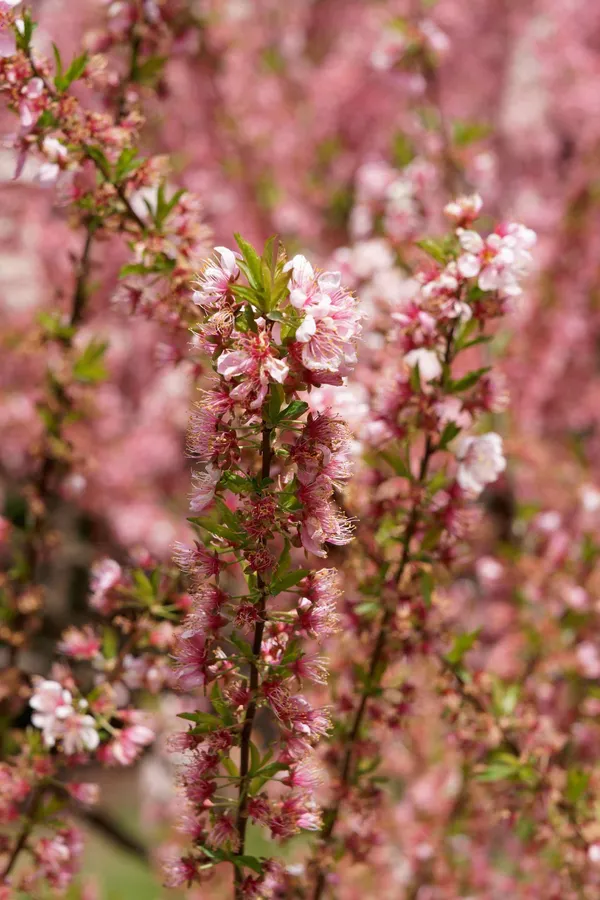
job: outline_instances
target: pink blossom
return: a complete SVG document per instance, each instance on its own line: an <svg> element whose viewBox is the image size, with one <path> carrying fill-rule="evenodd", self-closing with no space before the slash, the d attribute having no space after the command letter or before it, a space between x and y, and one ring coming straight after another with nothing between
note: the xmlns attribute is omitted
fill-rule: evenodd
<svg viewBox="0 0 600 900"><path fill-rule="evenodd" d="M165 874L165 886L169 888L176 888L185 886L190 884L197 879L198 872L195 861L190 857L176 857L163 862L163 870Z"/></svg>
<svg viewBox="0 0 600 900"><path fill-rule="evenodd" d="M205 637L199 633L186 638L180 638L177 644L175 652L176 663L175 667L177 683L181 690L190 691L206 683L207 675L208 655Z"/></svg>
<svg viewBox="0 0 600 900"><path fill-rule="evenodd" d="M476 194L459 196L454 200L449 202L444 208L444 212L446 216L458 225L465 226L477 218L483 206L483 201L480 195Z"/></svg>
<svg viewBox="0 0 600 900"><path fill-rule="evenodd" d="M87 805L93 805L97 803L99 796L99 787L97 784L88 782L70 782L67 786L67 790L72 797L80 803Z"/></svg>
<svg viewBox="0 0 600 900"><path fill-rule="evenodd" d="M100 740L95 720L91 715L74 713L61 721L59 735L62 741L63 749L66 755L72 755L84 751L93 751L98 747Z"/></svg>
<svg viewBox="0 0 600 900"><path fill-rule="evenodd" d="M56 681L38 679L35 684L35 689L30 701L30 705L35 711L31 718L34 726L42 730L45 745L49 747L53 746L62 732L62 722L73 714L72 699L72 694Z"/></svg>
<svg viewBox="0 0 600 900"><path fill-rule="evenodd" d="M339 272L326 272L316 275L311 265L305 257L298 255L284 267L292 273L289 284L291 305L305 314L303 320L296 330L295 340L302 345L302 362L307 369L317 372L323 371L336 373L356 362L355 343L361 331L360 321L361 317L355 298L341 286L341 276Z"/></svg>
<svg viewBox="0 0 600 900"><path fill-rule="evenodd" d="M494 482L506 467L506 461L503 454L502 439L499 434L492 432L483 435L466 437L461 438L457 452L457 458L460 464L458 469L457 478L459 484L462 489L476 495L480 493L486 485Z"/></svg>
<svg viewBox="0 0 600 900"><path fill-rule="evenodd" d="M107 598L107 594L116 587L120 583L122 576L122 570L119 564L115 560L109 559L105 559L93 564L92 569L91 585L92 595L90 601L90 605L101 612L107 612L110 608L110 603Z"/></svg>
<svg viewBox="0 0 600 900"><path fill-rule="evenodd" d="M209 463L203 473L195 473L193 477L193 490L190 501L190 510L194 513L198 513L204 510L212 501L214 497L217 485L221 478L222 474L219 468Z"/></svg>
<svg viewBox="0 0 600 900"><path fill-rule="evenodd" d="M40 169L39 176L40 180L43 184L47 184L55 182L68 157L68 149L57 139L49 136L44 138L42 145L42 150L46 158Z"/></svg>
<svg viewBox="0 0 600 900"><path fill-rule="evenodd" d="M143 747L147 746L153 742L155 738L155 734L153 730L146 726L137 724L123 728L110 744L106 748L106 754L108 759L123 766L131 765L137 758Z"/></svg>
<svg viewBox="0 0 600 900"><path fill-rule="evenodd" d="M272 350L267 332L262 329L258 334L239 337L237 349L227 350L220 355L217 364L217 371L227 382L239 377L243 380L229 392L231 399L241 403L249 401L249 409L259 409L265 399L270 381L283 384L289 373L289 366L284 360L275 356Z"/></svg>
<svg viewBox="0 0 600 900"><path fill-rule="evenodd" d="M423 381L428 382L438 379L442 372L442 367L439 358L435 352L426 348L418 348L412 350L406 354L404 358L406 363L412 368L418 367L420 376Z"/></svg>
<svg viewBox="0 0 600 900"><path fill-rule="evenodd" d="M76 659L86 659L91 660L99 653L101 646L101 640L93 631L90 626L85 626L82 630L72 626L65 631L58 645L59 651L67 655Z"/></svg>
<svg viewBox="0 0 600 900"><path fill-rule="evenodd" d="M196 304L203 307L213 307L222 305L230 293L232 285L239 276L239 269L236 259L236 254L231 250L225 247L215 247L215 258L207 261L198 279L197 288L193 295L193 299Z"/></svg>
<svg viewBox="0 0 600 900"><path fill-rule="evenodd" d="M531 269L532 261L530 250L535 242L535 233L521 225L512 222L500 233L496 231L484 239L475 231L459 228L457 232L463 252L457 262L458 270L464 278L477 278L479 287L484 291L498 291L505 296L519 296L521 292L519 281Z"/></svg>

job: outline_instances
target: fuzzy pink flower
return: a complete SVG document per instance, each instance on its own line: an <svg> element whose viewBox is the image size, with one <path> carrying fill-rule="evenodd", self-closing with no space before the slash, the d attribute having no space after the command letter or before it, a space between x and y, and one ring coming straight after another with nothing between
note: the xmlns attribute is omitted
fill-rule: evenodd
<svg viewBox="0 0 600 900"><path fill-rule="evenodd" d="M463 490L476 495L480 494L486 485L494 482L506 467L506 461L503 453L502 438L493 431L480 436L472 436L464 437L460 440L457 451L457 458L460 464L458 469L457 478L458 483Z"/></svg>
<svg viewBox="0 0 600 900"><path fill-rule="evenodd" d="M177 686L183 691L190 691L205 684L207 679L208 654L204 635L198 633L188 637L179 639L175 649L175 669Z"/></svg>
<svg viewBox="0 0 600 900"><path fill-rule="evenodd" d="M76 659L85 660L91 660L99 653L101 646L101 639L95 634L90 626L86 626L81 629L72 626L65 631L58 645L58 650L66 655Z"/></svg>
<svg viewBox="0 0 600 900"><path fill-rule="evenodd" d="M243 380L229 392L231 399L239 403L248 403L250 409L259 409L264 401L270 382L284 383L289 373L289 364L274 355L266 331L262 330L259 333L240 337L235 348L221 353L217 363L217 371L227 382L237 377Z"/></svg>
<svg viewBox="0 0 600 900"><path fill-rule="evenodd" d="M283 268L292 273L289 284L291 305L305 314L296 331L295 342L302 344L302 362L307 369L316 372L346 373L356 361L355 342L361 331L360 321L361 315L355 298L341 286L341 276L339 272L326 272L316 275L311 265L305 257L297 255Z"/></svg>
<svg viewBox="0 0 600 900"><path fill-rule="evenodd" d="M100 612L105 613L110 612L111 604L106 595L112 590L121 582L122 576L122 570L119 564L115 560L109 559L105 559L95 563L92 567L91 587L92 593L89 604Z"/></svg>
<svg viewBox="0 0 600 900"><path fill-rule="evenodd" d="M155 735L152 729L143 725L138 724L123 728L110 744L103 748L107 761L125 766L131 765L136 759L143 748L154 741Z"/></svg>
<svg viewBox="0 0 600 900"><path fill-rule="evenodd" d="M85 751L93 751L98 747L100 740L95 719L91 715L74 713L61 721L59 732L64 753L69 756Z"/></svg>
<svg viewBox="0 0 600 900"><path fill-rule="evenodd" d="M519 281L530 270L532 263L530 251L536 240L535 233L521 225L510 223L500 234L497 230L484 239L477 232L459 228L457 232L463 252L457 261L458 272L465 278L477 278L480 289L484 291L498 291L505 296L519 296L522 292Z"/></svg>
<svg viewBox="0 0 600 900"><path fill-rule="evenodd" d="M193 295L194 302L201 307L217 307L222 305L229 295L232 285L239 276L239 269L236 259L236 253L225 247L215 247L215 258L207 261L198 279L197 288Z"/></svg>
<svg viewBox="0 0 600 900"><path fill-rule="evenodd" d="M192 494L190 500L190 510L194 513L202 512L212 501L214 497L217 485L219 483L222 474L220 469L212 464L208 464L204 472L200 473L194 473L192 481Z"/></svg>
<svg viewBox="0 0 600 900"><path fill-rule="evenodd" d="M330 499L332 495L332 486L330 480L324 475L319 475L312 484L300 485L298 495L303 505L302 522L300 535L302 543L305 549L321 557L327 556L323 546L327 542L340 546L349 543L352 538L352 523L335 505Z"/></svg>

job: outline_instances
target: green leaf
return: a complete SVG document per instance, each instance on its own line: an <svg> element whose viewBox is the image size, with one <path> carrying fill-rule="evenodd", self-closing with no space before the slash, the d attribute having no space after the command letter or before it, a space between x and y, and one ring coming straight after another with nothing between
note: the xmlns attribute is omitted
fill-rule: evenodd
<svg viewBox="0 0 600 900"><path fill-rule="evenodd" d="M239 777L239 771L236 765L232 759L228 756L223 755L221 759L221 763L227 772L231 777L235 778Z"/></svg>
<svg viewBox="0 0 600 900"><path fill-rule="evenodd" d="M230 856L230 862L238 868L248 868L261 876L263 872L263 867L259 858L247 855Z"/></svg>
<svg viewBox="0 0 600 900"><path fill-rule="evenodd" d="M56 87L60 90L60 83L62 80L63 74L63 66L61 56L59 49L53 41L52 46L55 64L55 73L54 82Z"/></svg>
<svg viewBox="0 0 600 900"><path fill-rule="evenodd" d="M590 774L578 769L574 768L568 771L567 776L567 784L565 794L567 801L574 805L582 798L587 791L590 779Z"/></svg>
<svg viewBox="0 0 600 900"><path fill-rule="evenodd" d="M247 305L235 316L235 325L237 330L244 333L250 331L256 332L257 328L253 312L251 306ZM240 297L240 293L246 291L251 295L249 299L253 299L254 294L251 290L241 286L233 285L233 290L235 295ZM245 299L242 293L241 299Z"/></svg>
<svg viewBox="0 0 600 900"><path fill-rule="evenodd" d="M477 780L483 782L495 782L507 779L511 779L517 777L517 773L518 769L512 763L499 761L500 762L494 762L489 765L481 772L477 776Z"/></svg>
<svg viewBox="0 0 600 900"><path fill-rule="evenodd" d="M243 257L243 260L246 264L244 268L246 276L251 286L256 290L262 289L262 269L261 260L253 246L248 242L237 232L234 236Z"/></svg>
<svg viewBox="0 0 600 900"><path fill-rule="evenodd" d="M254 742L250 740L250 755L251 759L250 766L250 774L253 775L260 769L261 765L261 759L260 752Z"/></svg>
<svg viewBox="0 0 600 900"><path fill-rule="evenodd" d="M136 67L134 80L138 83L143 84L153 84L161 73L164 67L167 58L163 56L150 57L141 64Z"/></svg>
<svg viewBox="0 0 600 900"><path fill-rule="evenodd" d="M152 583L146 574L142 570L138 569L131 572L141 598L146 602L154 599L155 593Z"/></svg>
<svg viewBox="0 0 600 900"><path fill-rule="evenodd" d="M273 573L273 581L276 582L281 579L283 575L287 572L291 563L290 542L286 537L284 545L284 548L282 552L277 566Z"/></svg>
<svg viewBox="0 0 600 900"><path fill-rule="evenodd" d="M108 346L107 341L100 341L93 338L75 362L73 368L73 374L76 380L81 382L94 384L104 380L107 376L107 371L103 359Z"/></svg>
<svg viewBox="0 0 600 900"><path fill-rule="evenodd" d="M441 265L445 265L447 258L447 252L445 246L441 241L430 238L424 238L424 239L416 241L416 245Z"/></svg>
<svg viewBox="0 0 600 900"><path fill-rule="evenodd" d="M197 711L199 712L177 714L178 717L194 723L202 729L207 730L214 730L220 728L222 724L221 718L211 713Z"/></svg>
<svg viewBox="0 0 600 900"><path fill-rule="evenodd" d="M96 162L101 172L107 177L109 170L109 163L107 158L99 147L85 144L85 152L89 158Z"/></svg>
<svg viewBox="0 0 600 900"><path fill-rule="evenodd" d="M225 726L229 726L233 724L233 716L228 703L223 700L221 693L219 684L215 682L210 695L211 702L216 712L221 718L222 722Z"/></svg>
<svg viewBox="0 0 600 900"><path fill-rule="evenodd" d="M430 572L423 570L420 575L421 590L426 607L431 607L432 596L435 584L433 577Z"/></svg>
<svg viewBox="0 0 600 900"><path fill-rule="evenodd" d="M152 269L143 264L129 264L122 267L119 272L119 277L122 278L133 275L145 275L151 273Z"/></svg>
<svg viewBox="0 0 600 900"><path fill-rule="evenodd" d="M414 393L421 393L421 383L419 365L417 364L411 368L409 380L410 386Z"/></svg>
<svg viewBox="0 0 600 900"><path fill-rule="evenodd" d="M270 388L267 410L268 420L272 425L276 424L278 420L281 406L285 398L285 394L283 388L280 384L273 384Z"/></svg>
<svg viewBox="0 0 600 900"><path fill-rule="evenodd" d="M22 24L20 28L15 30L15 36L17 48L27 53L29 51L32 37L34 31L37 27L37 23L32 20L30 10L25 10L20 17Z"/></svg>
<svg viewBox="0 0 600 900"><path fill-rule="evenodd" d="M455 637L452 648L446 655L447 661L453 665L460 664L464 656L474 645L479 633L479 629L458 635Z"/></svg>
<svg viewBox="0 0 600 900"><path fill-rule="evenodd" d="M112 659L117 656L118 644L118 637L117 633L114 629L107 627L103 628L102 645L102 650L103 654L106 659Z"/></svg>
<svg viewBox="0 0 600 900"><path fill-rule="evenodd" d="M452 440L460 433L461 429L455 422L448 422L443 431L440 440L439 449L441 450L445 449Z"/></svg>
<svg viewBox="0 0 600 900"><path fill-rule="evenodd" d="M453 135L453 143L459 147L464 147L488 137L491 131L491 126L484 123L455 120L452 127Z"/></svg>
<svg viewBox="0 0 600 900"><path fill-rule="evenodd" d="M133 147L124 148L120 155L115 166L115 180L120 181L126 176L139 167L140 162L137 158L137 149Z"/></svg>
<svg viewBox="0 0 600 900"><path fill-rule="evenodd" d="M272 582L269 588L269 593L274 596L289 589L297 584L303 579L310 574L310 569L299 569L288 573L276 581Z"/></svg>
<svg viewBox="0 0 600 900"><path fill-rule="evenodd" d="M224 524L232 531L242 534L236 513L232 511L220 497L215 497L215 503Z"/></svg>
<svg viewBox="0 0 600 900"><path fill-rule="evenodd" d="M243 657L250 661L254 661L254 654L251 646L249 642L240 637L235 631L228 635L228 639L238 650Z"/></svg>
<svg viewBox="0 0 600 900"><path fill-rule="evenodd" d="M496 713L501 716L509 716L514 713L520 696L520 685L516 684L512 684L506 685L498 680L494 681L492 689L493 693L493 703Z"/></svg>
<svg viewBox="0 0 600 900"><path fill-rule="evenodd" d="M412 143L408 137L402 132L398 132L393 136L392 147L392 156L395 166L399 168L404 168L415 158L415 151Z"/></svg>
<svg viewBox="0 0 600 900"><path fill-rule="evenodd" d="M58 313L49 313L42 310L37 316L37 320L44 330L46 337L68 343L74 335L76 329L63 320L62 316Z"/></svg>
<svg viewBox="0 0 600 900"><path fill-rule="evenodd" d="M251 492L253 485L251 479L245 477L233 472L228 471L223 473L220 483L223 487L232 492L238 494ZM227 506L226 508L233 517L236 527L239 527L234 513L233 515ZM232 520L229 515L226 520L231 524Z"/></svg>
<svg viewBox="0 0 600 900"><path fill-rule="evenodd" d="M62 66L58 65L60 58L57 48L53 45L55 52L55 58L57 61L57 73L54 80L56 88L62 92L66 91L74 81L78 80L83 74L87 65L88 60L88 56L85 52L81 55L75 58L71 63L67 71L62 75Z"/></svg>
<svg viewBox="0 0 600 900"><path fill-rule="evenodd" d="M307 411L309 407L307 402L295 400L282 410L278 416L277 423L281 423L287 421L293 421L297 419Z"/></svg>
<svg viewBox="0 0 600 900"><path fill-rule="evenodd" d="M396 474L409 480L412 480L412 474L409 467L399 455L388 451L386 451L381 453L382 458L390 465Z"/></svg>
<svg viewBox="0 0 600 900"><path fill-rule="evenodd" d="M480 379L483 375L490 371L491 367L487 366L469 373L462 378L456 381L452 381L450 384L449 389L452 393L456 393L464 391L474 386Z"/></svg>

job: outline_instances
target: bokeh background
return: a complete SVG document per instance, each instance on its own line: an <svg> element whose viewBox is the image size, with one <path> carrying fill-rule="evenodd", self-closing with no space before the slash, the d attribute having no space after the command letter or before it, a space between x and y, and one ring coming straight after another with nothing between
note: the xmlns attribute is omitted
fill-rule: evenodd
<svg viewBox="0 0 600 900"><path fill-rule="evenodd" d="M231 243L234 230L259 245L273 233L323 266L340 267L361 296L367 314L362 359L345 409L359 418L369 357L380 345L381 316L405 289L408 276L397 247L442 229L442 208L455 194L478 191L490 220L518 220L537 232L534 273L492 351L504 375L511 404L495 424L505 437L510 472L487 499L490 519L480 538L479 559L487 560L534 524L535 540L526 566L505 553L510 589L483 566L455 586L457 615L481 627L484 640L478 665L507 679L526 678L522 649L529 623L513 600L514 587L539 602L537 630L553 647L553 621L570 608L595 609L593 570L579 584L566 563L574 532L597 530L600 475L600 5L583 0L297 0L156 0L152 13L166 32L164 52L138 91L146 119L141 150L168 158L170 185L195 194L206 246ZM90 263L91 303L81 334L108 341L107 376L85 400L88 414L69 428L78 461L53 501L50 518L59 538L44 574L51 616L28 662L38 672L62 628L83 614L90 564L104 554L121 561L142 550L168 560L173 542L184 536L190 462L185 457L185 434L196 370L189 357L187 339L167 322L124 314L117 279L128 248L107 240L93 246ZM40 312L66 308L84 238L57 186L42 185L34 158L15 181L14 116L3 108L0 119L6 147L0 151L0 501L8 518L19 516L20 495L31 475L47 361L29 341ZM87 98L100 109L128 63L119 41L130 25L127 0L35 0L30 5L39 24L35 45L50 54L53 40L67 60L85 48L104 57L104 92ZM158 761L147 758L135 773L105 774L105 807L132 833L149 843L169 791L168 777ZM88 849L89 897L156 899L165 894L147 866L103 837L97 824ZM600 645L589 621L568 644L560 638L553 660L592 682L600 676ZM543 701L574 717L573 705L555 706L560 689ZM594 729L589 749L599 746Z"/></svg>

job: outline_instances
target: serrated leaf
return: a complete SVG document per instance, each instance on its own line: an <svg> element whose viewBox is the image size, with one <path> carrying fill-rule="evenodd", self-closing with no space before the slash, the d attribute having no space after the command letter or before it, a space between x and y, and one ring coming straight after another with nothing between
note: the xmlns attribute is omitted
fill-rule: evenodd
<svg viewBox="0 0 600 900"><path fill-rule="evenodd" d="M221 759L221 763L229 775L234 778L239 778L239 771L237 767L231 758L227 756L223 756Z"/></svg>
<svg viewBox="0 0 600 900"><path fill-rule="evenodd" d="M276 582L282 578L289 568L291 561L290 542L286 537L284 547L279 559L279 562L273 574L273 581Z"/></svg>
<svg viewBox="0 0 600 900"><path fill-rule="evenodd" d="M134 80L138 83L145 84L151 84L155 81L162 71L166 62L167 58L163 56L150 57L141 64L136 67Z"/></svg>
<svg viewBox="0 0 600 900"><path fill-rule="evenodd" d="M461 429L455 422L448 422L445 427L440 438L439 449L441 450L445 449L452 440L460 433Z"/></svg>
<svg viewBox="0 0 600 900"><path fill-rule="evenodd" d="M387 451L381 453L382 458L390 465L396 474L409 480L412 480L412 474L409 468L402 458L397 454Z"/></svg>
<svg viewBox="0 0 600 900"><path fill-rule="evenodd" d="M474 645L479 633L479 629L458 635L454 639L453 645L450 651L447 653L445 658L453 665L459 664L462 660L464 656Z"/></svg>
<svg viewBox="0 0 600 900"><path fill-rule="evenodd" d="M83 53L72 61L66 72L62 75L62 69L56 76L54 80L57 89L64 92L68 89L73 82L79 79L84 72L88 61L88 57L87 53Z"/></svg>
<svg viewBox="0 0 600 900"><path fill-rule="evenodd" d="M241 855L237 856L230 856L230 862L237 867L249 868L257 874L262 876L263 870L263 866L259 858L246 855Z"/></svg>
<svg viewBox="0 0 600 900"><path fill-rule="evenodd" d="M283 388L280 384L272 384L270 388L267 409L267 414L269 422L274 425L278 420L281 407L285 397L285 394Z"/></svg>
<svg viewBox="0 0 600 900"><path fill-rule="evenodd" d="M222 723L219 717L211 713L197 711L192 713L182 713L178 714L178 717L196 724L205 728L216 729L221 727Z"/></svg>
<svg viewBox="0 0 600 900"><path fill-rule="evenodd" d="M445 247L441 242L431 238L425 238L415 242L417 246L421 249L441 265L445 265L447 258Z"/></svg>
<svg viewBox="0 0 600 900"><path fill-rule="evenodd" d="M228 639L238 650L242 656L248 660L253 661L254 659L254 654L251 646L249 642L240 637L236 632L232 632L228 637Z"/></svg>
<svg viewBox="0 0 600 900"><path fill-rule="evenodd" d="M299 569L287 573L276 581L272 582L269 588L269 592L273 597L286 590L288 590L310 574L310 569Z"/></svg>
<svg viewBox="0 0 600 900"><path fill-rule="evenodd" d="M102 650L103 654L106 659L112 659L117 656L118 644L118 635L114 629L107 627L103 629L102 642Z"/></svg>
<svg viewBox="0 0 600 900"><path fill-rule="evenodd" d="M453 143L459 147L463 147L485 138L491 133L491 126L487 124L479 122L471 122L456 120L452 123L453 139Z"/></svg>
<svg viewBox="0 0 600 900"><path fill-rule="evenodd" d="M473 387L480 379L483 375L490 371L491 367L487 366L469 373L459 380L451 382L449 389L452 393L458 393Z"/></svg>
<svg viewBox="0 0 600 900"><path fill-rule="evenodd" d="M234 237L242 254L243 260L246 264L245 269L245 273L251 286L256 290L262 288L262 263L260 258L253 246L242 237L239 233L235 233Z"/></svg>
<svg viewBox="0 0 600 900"><path fill-rule="evenodd" d="M90 342L73 365L73 374L76 380L86 383L96 383L103 380L107 377L107 373L103 358L108 347L108 343L104 341L100 341L94 338Z"/></svg>
<svg viewBox="0 0 600 900"><path fill-rule="evenodd" d="M293 421L297 419L307 411L309 407L308 403L296 400L292 402L280 412L277 422L279 423L287 421Z"/></svg>
<svg viewBox="0 0 600 900"><path fill-rule="evenodd" d="M567 801L574 805L583 797L588 788L590 778L590 774L578 769L573 768L568 771L567 776L567 784L565 794Z"/></svg>

